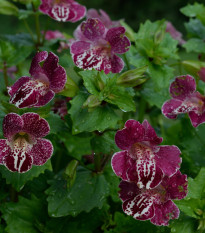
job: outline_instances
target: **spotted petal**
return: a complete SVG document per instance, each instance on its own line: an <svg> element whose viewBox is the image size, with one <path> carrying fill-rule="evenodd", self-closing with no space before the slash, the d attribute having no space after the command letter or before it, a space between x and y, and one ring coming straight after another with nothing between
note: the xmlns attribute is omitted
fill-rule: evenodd
<svg viewBox="0 0 205 233"><path fill-rule="evenodd" d="M25 76L20 78L10 87L8 87L8 93L11 97L12 98L16 92L17 92L20 87L31 80L31 79L32 78L28 77Z"/></svg>
<svg viewBox="0 0 205 233"><path fill-rule="evenodd" d="M169 220L172 219L177 219L179 216L180 211L179 210L177 206L170 200L162 204L154 204L155 214L151 221L153 224L161 226L162 225L166 226L169 225Z"/></svg>
<svg viewBox="0 0 205 233"><path fill-rule="evenodd" d="M192 76L188 75L183 75L185 76L180 76L176 78L174 82L170 85L170 93L172 97L178 99L183 100L190 95L196 90L196 85L195 80Z"/></svg>
<svg viewBox="0 0 205 233"><path fill-rule="evenodd" d="M132 216L136 219L141 220L146 220L151 219L154 215L154 209L153 205L154 201L154 197L146 193L143 193L136 196L132 199L126 200L123 204L123 210L127 215L131 215Z"/></svg>
<svg viewBox="0 0 205 233"><path fill-rule="evenodd" d="M40 117L38 114L34 113L26 113L21 116L21 117L24 123L23 131L37 138L43 137L47 135L49 133L50 129L48 122L45 119L41 118Z"/></svg>
<svg viewBox="0 0 205 233"><path fill-rule="evenodd" d="M129 40L125 35L125 31L126 31L124 27L116 27L109 29L106 35L106 40L110 43L112 50L112 52L120 54L122 54L128 51L131 44Z"/></svg>
<svg viewBox="0 0 205 233"><path fill-rule="evenodd" d="M49 140L45 139L37 139L36 143L33 146L29 154L33 157L33 165L43 165L51 156L53 152L53 148L52 144Z"/></svg>
<svg viewBox="0 0 205 233"><path fill-rule="evenodd" d="M191 122L194 128L195 127L196 127L201 124L205 122L205 110L204 112L200 114L194 111L190 111L192 112L189 112L189 115Z"/></svg>
<svg viewBox="0 0 205 233"><path fill-rule="evenodd" d="M180 167L181 161L182 161L180 157L181 152L177 146L158 146L154 149L157 151L153 154L155 154L155 159L156 163L163 171L165 175L170 176L171 176L177 172L177 171Z"/></svg>
<svg viewBox="0 0 205 233"><path fill-rule="evenodd" d="M119 185L120 191L119 190L119 195L122 201L124 201L132 199L136 196L140 194L141 194L142 189L139 188L136 183L133 182L121 181Z"/></svg>
<svg viewBox="0 0 205 233"><path fill-rule="evenodd" d="M167 194L167 198L172 199L182 199L187 195L187 191L188 185L187 176L180 173L180 171L177 171L173 176L169 177L165 177L161 185L166 189Z"/></svg>
<svg viewBox="0 0 205 233"><path fill-rule="evenodd" d="M23 123L24 125L22 118L18 114L14 113L10 113L8 114L4 117L3 124L3 129L4 137L8 138L9 142L12 139L13 135L21 131L23 127Z"/></svg>
<svg viewBox="0 0 205 233"><path fill-rule="evenodd" d="M4 163L3 162L3 157L7 156L11 151L10 147L8 146L7 141L6 139L0 139L0 164Z"/></svg>
<svg viewBox="0 0 205 233"><path fill-rule="evenodd" d="M125 127L121 130L117 131L116 135L115 136L115 140L118 147L123 150L129 149L134 143L142 141L144 137L144 129L142 125L137 121L133 120L129 120L125 123Z"/></svg>
<svg viewBox="0 0 205 233"><path fill-rule="evenodd" d="M126 151L120 151L122 152L118 152L113 155L111 163L112 164L112 168L116 175L120 177L124 180L128 180L127 177L127 170L133 165L131 164L135 164L135 161L129 157L128 152Z"/></svg>
<svg viewBox="0 0 205 233"><path fill-rule="evenodd" d="M104 25L99 19L95 18L89 18L87 21L82 23L81 26L81 30L84 36L91 41L95 41L102 38L105 32L105 27Z"/></svg>

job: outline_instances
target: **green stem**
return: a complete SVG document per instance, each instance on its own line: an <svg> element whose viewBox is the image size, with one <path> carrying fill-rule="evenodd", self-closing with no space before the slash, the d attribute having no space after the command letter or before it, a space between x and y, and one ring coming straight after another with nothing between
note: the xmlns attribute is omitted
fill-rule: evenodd
<svg viewBox="0 0 205 233"><path fill-rule="evenodd" d="M9 86L8 81L7 68L6 62L4 62L3 67L3 73L5 85L7 88Z"/></svg>
<svg viewBox="0 0 205 233"><path fill-rule="evenodd" d="M141 122L145 119L144 118L146 107L146 100L143 98L142 97L139 104L139 108L138 121Z"/></svg>
<svg viewBox="0 0 205 233"><path fill-rule="evenodd" d="M15 189L11 186L10 189L10 198L12 202L16 202L17 200L17 193Z"/></svg>
<svg viewBox="0 0 205 233"><path fill-rule="evenodd" d="M95 170L96 172L100 172L101 170L101 158L100 154L94 154L94 158Z"/></svg>
<svg viewBox="0 0 205 233"><path fill-rule="evenodd" d="M130 70L130 67L126 54L123 54L123 59L124 57L125 63L126 65L128 70Z"/></svg>
<svg viewBox="0 0 205 233"><path fill-rule="evenodd" d="M24 21L25 26L27 30L30 34L33 41L34 43L35 41L34 36L32 31L29 26L26 20L24 18L23 22Z"/></svg>
<svg viewBox="0 0 205 233"><path fill-rule="evenodd" d="M35 8L34 4L32 2L32 7L35 14L35 24L36 30L37 40L36 45L37 51L40 44L41 46L41 36L40 25L39 18L39 14Z"/></svg>

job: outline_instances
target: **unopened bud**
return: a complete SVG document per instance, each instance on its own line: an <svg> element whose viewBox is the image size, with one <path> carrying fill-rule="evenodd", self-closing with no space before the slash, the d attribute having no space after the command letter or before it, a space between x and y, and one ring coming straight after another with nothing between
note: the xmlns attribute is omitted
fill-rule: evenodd
<svg viewBox="0 0 205 233"><path fill-rule="evenodd" d="M84 108L88 107L89 108L94 108L100 105L101 103L101 102L98 98L97 96L91 95L90 95L84 103L83 106Z"/></svg>
<svg viewBox="0 0 205 233"><path fill-rule="evenodd" d="M144 74L147 69L147 66L146 66L132 70L130 70L121 74L117 80L117 84L121 86L128 87L134 87L139 85L145 82L148 79L146 79Z"/></svg>
<svg viewBox="0 0 205 233"><path fill-rule="evenodd" d="M79 163L77 160L72 160L67 166L64 173L64 178L66 179L67 183L67 188L71 188L73 185L75 181L76 177L76 170Z"/></svg>

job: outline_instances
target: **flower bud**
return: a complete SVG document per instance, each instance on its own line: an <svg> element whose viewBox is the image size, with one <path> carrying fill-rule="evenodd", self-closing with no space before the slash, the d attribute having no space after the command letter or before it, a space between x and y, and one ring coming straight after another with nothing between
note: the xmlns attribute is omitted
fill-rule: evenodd
<svg viewBox="0 0 205 233"><path fill-rule="evenodd" d="M93 95L90 95L84 103L83 106L84 108L88 107L89 108L94 108L100 105L101 103L101 101L99 101L98 97Z"/></svg>
<svg viewBox="0 0 205 233"><path fill-rule="evenodd" d="M72 160L67 166L64 173L64 178L66 179L67 183L67 188L71 188L73 185L75 181L76 175L76 170L79 163L77 160Z"/></svg>
<svg viewBox="0 0 205 233"><path fill-rule="evenodd" d="M121 86L128 87L134 87L139 85L143 83L147 80L145 77L144 73L146 72L147 68L147 66L146 66L132 70L130 70L121 74L117 80L117 84Z"/></svg>

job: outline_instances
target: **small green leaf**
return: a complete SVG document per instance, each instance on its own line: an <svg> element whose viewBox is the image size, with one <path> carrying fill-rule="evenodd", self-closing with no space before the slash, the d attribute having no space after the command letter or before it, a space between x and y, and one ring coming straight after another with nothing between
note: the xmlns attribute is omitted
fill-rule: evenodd
<svg viewBox="0 0 205 233"><path fill-rule="evenodd" d="M13 4L8 1L4 0L1 0L0 3L0 14L9 15L13 15L17 16L18 14L18 8Z"/></svg>
<svg viewBox="0 0 205 233"><path fill-rule="evenodd" d="M69 77L67 75L67 81L63 90L63 91L58 94L68 97L72 97L76 96L79 90L78 86L77 86L73 80Z"/></svg>
<svg viewBox="0 0 205 233"><path fill-rule="evenodd" d="M47 211L46 209L43 201L38 199L34 196L31 197L31 200L25 198L21 196L19 196L19 201L16 203L6 203L2 206L1 204L1 210L3 214L3 217L7 224L6 231L6 232L11 233L39 233L38 227L45 219L47 215Z"/></svg>
<svg viewBox="0 0 205 233"><path fill-rule="evenodd" d="M191 20L187 23L185 23L186 30L187 30L189 38L190 37L195 37L199 38L203 40L205 37L205 25L202 24L200 20L196 19L189 19Z"/></svg>
<svg viewBox="0 0 205 233"><path fill-rule="evenodd" d="M205 23L205 6L202 4L195 2L193 5L189 4L186 6L180 9L181 12L185 15L189 17L195 17L201 20L204 25Z"/></svg>
<svg viewBox="0 0 205 233"><path fill-rule="evenodd" d="M108 186L106 181L103 175L98 175L94 174L90 171L81 167L78 167L76 176L76 180L71 189L67 189L65 180L63 180L60 174L55 179L50 182L51 186L46 192L48 196L47 200L48 202L48 212L50 216L57 217L65 216L70 215L75 216L83 211L88 212L95 207L102 208L104 202L109 192Z"/></svg>
<svg viewBox="0 0 205 233"><path fill-rule="evenodd" d="M189 40L184 44L183 45L183 46L189 54L189 52L205 53L205 44L204 40L195 38L193 38Z"/></svg>
<svg viewBox="0 0 205 233"><path fill-rule="evenodd" d="M83 105L89 95L86 93L80 92L74 99L70 101L71 105L72 105L69 111L70 115L71 113L71 118L73 122L73 134L76 134L82 132L91 132L96 130L100 131L104 131L106 129L111 128L115 128L117 123L117 122L120 118L108 104L97 107L92 110L92 111L88 112L88 109L82 108Z"/></svg>
<svg viewBox="0 0 205 233"><path fill-rule="evenodd" d="M2 177L6 179L7 184L11 184L18 192L23 188L26 183L27 182L31 180L35 177L38 177L41 173L45 172L46 169L51 170L52 170L52 168L50 160L41 166L33 166L28 172L24 173L10 172L7 168L2 165L0 167L0 172L2 175Z"/></svg>

